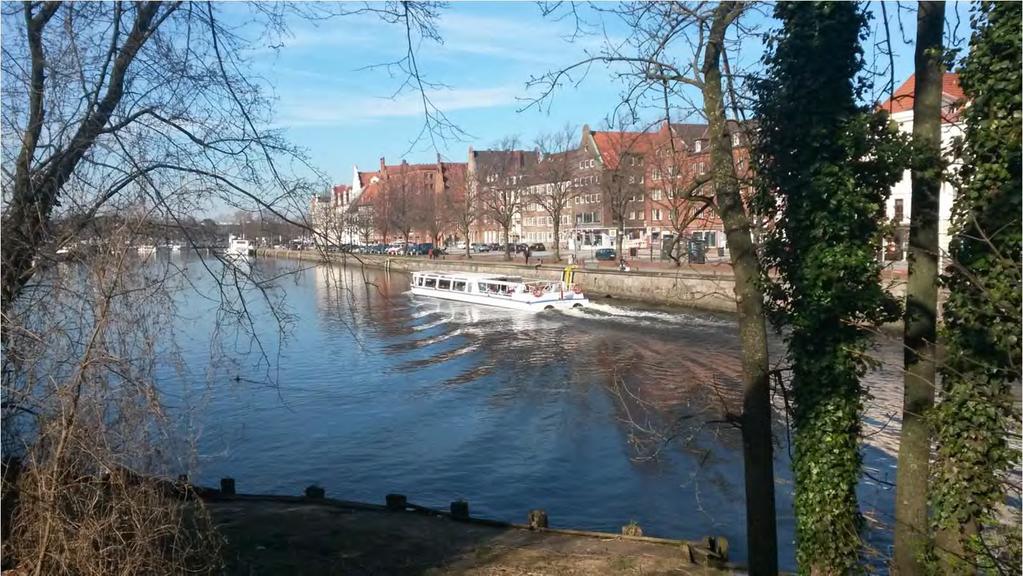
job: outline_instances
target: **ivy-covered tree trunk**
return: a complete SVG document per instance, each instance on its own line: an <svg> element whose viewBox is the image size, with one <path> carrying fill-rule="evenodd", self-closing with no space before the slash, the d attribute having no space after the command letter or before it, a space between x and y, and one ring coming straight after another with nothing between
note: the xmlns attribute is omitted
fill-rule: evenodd
<svg viewBox="0 0 1023 576"><path fill-rule="evenodd" d="M881 287L874 248L880 240L885 199L905 166L905 141L882 115L859 105L866 84L858 80L864 64L859 40L867 19L859 4L840 2L788 2L776 4L773 15L783 23L765 58L767 76L756 87L755 115L760 123L754 151L757 187L752 209L768 226L762 250L765 283L775 326L789 328L786 339L791 367L794 410L794 462L797 560L801 574L839 575L860 571L861 521L855 490L861 475L860 434L864 392L859 379L867 368L866 353L872 328L897 316L898 305Z"/></svg>
<svg viewBox="0 0 1023 576"><path fill-rule="evenodd" d="M938 554L946 573L961 573L981 568L996 572L993 551L1002 552L997 571L1004 574L1020 574L1019 525L1005 526L1006 539L998 534L998 509L1006 500L1006 486L1003 476L1020 454L1008 445L1007 435L1018 432L1019 418L1011 387L1021 379L1021 254L1021 155L1023 63L1021 59L1021 4L984 2L975 10L970 50L960 70L960 84L970 105L964 108L965 140L959 152L962 163L952 218L951 262L944 280L950 294L944 307L943 341L945 346L940 401L932 413L937 444L931 490ZM1006 553L1003 546L1015 540L1016 551Z"/></svg>
<svg viewBox="0 0 1023 576"><path fill-rule="evenodd" d="M726 30L742 8L738 2L722 2L715 10L706 45L702 71L704 83L702 90L710 137L712 182L717 210L722 220L734 275L736 305L742 354L743 410L741 421L744 461L746 508L746 526L749 572L752 576L777 574L777 547L770 392L766 321L763 306L764 299L759 284L760 268L752 241L749 221L734 168L731 143L727 130L720 64Z"/></svg>
<svg viewBox="0 0 1023 576"><path fill-rule="evenodd" d="M935 356L939 247L939 199L944 167L941 148L941 101L943 76L942 41L945 8L943 1L923 1L918 4L913 113L911 192L911 213L904 332L904 399L898 460L894 536L894 572L901 575L922 574L929 540L927 500L930 439L928 412L934 404L936 380L936 360Z"/></svg>

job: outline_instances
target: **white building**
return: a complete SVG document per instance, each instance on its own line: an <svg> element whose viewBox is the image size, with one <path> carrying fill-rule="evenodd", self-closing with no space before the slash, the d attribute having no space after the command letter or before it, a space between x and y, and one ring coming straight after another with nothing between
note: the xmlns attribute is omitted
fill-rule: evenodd
<svg viewBox="0 0 1023 576"><path fill-rule="evenodd" d="M886 217L896 224L895 237L884 246L884 261L904 264L908 248L911 211L911 172L906 169L901 180L893 189L886 205ZM958 81L958 74L946 73L943 78L942 95L942 121L941 134L942 148L949 157L953 139L963 135L958 112L964 97ZM882 107L890 111L892 119L898 124L900 131L911 135L913 128L913 109L915 76L911 76ZM949 234L951 210L955 196L953 187L947 181L942 183L939 200L939 246L942 258L947 254L950 238Z"/></svg>

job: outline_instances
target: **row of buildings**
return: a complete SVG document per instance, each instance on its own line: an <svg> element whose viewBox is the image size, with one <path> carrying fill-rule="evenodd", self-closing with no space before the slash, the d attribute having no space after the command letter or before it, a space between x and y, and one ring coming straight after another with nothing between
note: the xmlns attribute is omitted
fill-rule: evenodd
<svg viewBox="0 0 1023 576"><path fill-rule="evenodd" d="M614 246L621 235L623 248L654 252L676 237L702 239L711 256L726 257L727 249L721 222L705 201L695 199L710 167L707 125L663 123L647 131L592 130L585 124L579 133L546 150L506 146L485 151L469 147L465 162L446 162L439 156L434 164L388 164L382 157L376 171L353 170L351 185L336 185L329 195L312 198L312 219L321 236L337 243L367 243L406 239L410 241L444 243L458 241L494 243L515 242L555 244L569 250ZM879 250L888 261L902 261L908 239L910 186L908 171L888 200L887 216L895 225L895 232ZM741 185L747 192L749 173L748 132L738 123L728 124L734 166ZM903 131L912 131L912 92L914 79L910 77L884 106ZM942 137L946 146L959 132L954 106L963 99L956 75L946 73L943 98L947 110ZM945 184L941 198L942 247L947 249L947 229L953 189Z"/></svg>

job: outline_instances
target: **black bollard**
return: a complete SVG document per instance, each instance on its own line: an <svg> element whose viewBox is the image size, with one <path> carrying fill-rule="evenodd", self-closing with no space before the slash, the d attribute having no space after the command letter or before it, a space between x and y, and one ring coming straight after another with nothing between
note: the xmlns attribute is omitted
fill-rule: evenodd
<svg viewBox="0 0 1023 576"><path fill-rule="evenodd" d="M468 502L461 500L450 503L450 512L453 519L460 520L467 520L469 517L469 506Z"/></svg>
<svg viewBox="0 0 1023 576"><path fill-rule="evenodd" d="M221 495L231 496L236 494L235 485L235 479L229 477L225 477L220 479L220 489Z"/></svg>
<svg viewBox="0 0 1023 576"><path fill-rule="evenodd" d="M311 499L321 499L325 498L325 489L316 485L311 485L305 489L305 497Z"/></svg>
<svg viewBox="0 0 1023 576"><path fill-rule="evenodd" d="M388 510L397 511L404 511L407 506L407 497L402 494L387 494L385 498L386 502L386 506Z"/></svg>
<svg viewBox="0 0 1023 576"><path fill-rule="evenodd" d="M534 509L529 512L528 517L528 524L531 530L535 530L548 528L548 517L546 512L541 509Z"/></svg>

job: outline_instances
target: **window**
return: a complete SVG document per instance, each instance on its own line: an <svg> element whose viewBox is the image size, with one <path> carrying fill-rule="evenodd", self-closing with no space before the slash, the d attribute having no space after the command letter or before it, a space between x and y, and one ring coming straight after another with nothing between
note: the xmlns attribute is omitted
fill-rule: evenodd
<svg viewBox="0 0 1023 576"><path fill-rule="evenodd" d="M658 189L659 190L656 190L652 191L651 196L652 200L659 201L662 199L662 191Z"/></svg>
<svg viewBox="0 0 1023 576"><path fill-rule="evenodd" d="M418 277L416 282L417 286L423 286L424 279L422 277Z"/></svg>
<svg viewBox="0 0 1023 576"><path fill-rule="evenodd" d="M451 288L451 281L448 279L439 279L437 285L437 289L448 290Z"/></svg>
<svg viewBox="0 0 1023 576"><path fill-rule="evenodd" d="M426 278L425 281L425 287L428 288L436 288L436 279L434 278Z"/></svg>
<svg viewBox="0 0 1023 576"><path fill-rule="evenodd" d="M589 162L589 167L591 167L591 168L595 166L595 160L591 159Z"/></svg>
<svg viewBox="0 0 1023 576"><path fill-rule="evenodd" d="M698 140L694 142L694 152L699 153L702 151L702 141Z"/></svg>
<svg viewBox="0 0 1023 576"><path fill-rule="evenodd" d="M894 221L897 223L901 223L904 217L904 199L895 199L894 210Z"/></svg>
<svg viewBox="0 0 1023 576"><path fill-rule="evenodd" d="M740 134L738 133L733 133L731 136L732 147L738 147L740 144Z"/></svg>
<svg viewBox="0 0 1023 576"><path fill-rule="evenodd" d="M705 163L701 162L697 164L697 173L701 175L705 173Z"/></svg>
<svg viewBox="0 0 1023 576"><path fill-rule="evenodd" d="M652 212L652 219L655 220L660 220L662 219L661 210L659 209L654 209Z"/></svg>

